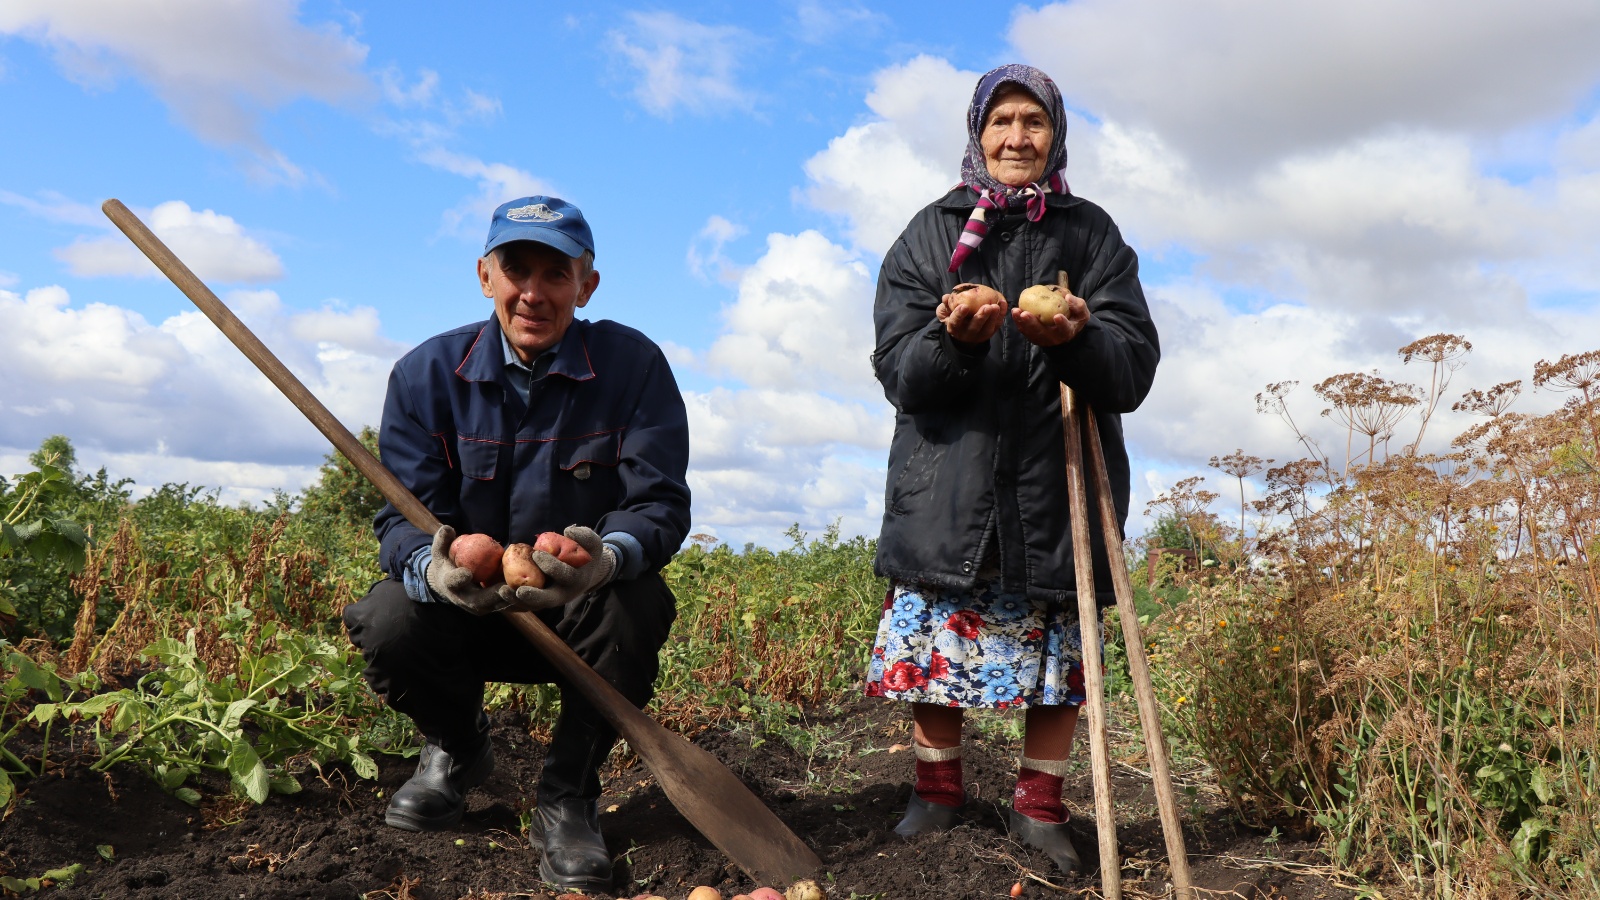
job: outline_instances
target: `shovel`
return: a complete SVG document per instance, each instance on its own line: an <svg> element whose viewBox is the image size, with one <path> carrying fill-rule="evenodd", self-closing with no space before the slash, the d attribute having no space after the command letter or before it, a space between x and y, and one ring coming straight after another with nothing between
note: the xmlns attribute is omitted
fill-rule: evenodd
<svg viewBox="0 0 1600 900"><path fill-rule="evenodd" d="M669 801L706 838L757 883L791 883L820 869L822 861L716 758L649 718L588 666L539 618L526 610L500 613L576 688L592 702L651 770ZM102 204L104 214L170 279L414 526L431 535L442 525L438 519L344 427L265 346L131 211L115 198Z"/></svg>

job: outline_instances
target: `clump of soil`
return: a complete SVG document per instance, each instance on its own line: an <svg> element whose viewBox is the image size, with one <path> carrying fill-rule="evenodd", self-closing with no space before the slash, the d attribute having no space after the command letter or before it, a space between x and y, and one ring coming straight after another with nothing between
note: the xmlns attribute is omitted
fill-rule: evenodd
<svg viewBox="0 0 1600 900"><path fill-rule="evenodd" d="M538 878L538 861L521 830L544 750L517 712L492 717L498 767L489 782L472 792L464 823L455 831L413 835L382 824L386 799L411 775L412 761L384 756L376 784L336 767L302 777L304 791L257 806L230 801L223 783L207 784L214 799L198 810L165 793L141 771L122 767L108 779L72 762L58 735L49 755L62 765L40 778L19 782L20 798L0 827L0 873L25 878L77 862L85 868L73 883L56 886L54 896L93 898L381 898L435 900L556 897ZM907 843L891 833L907 801L912 773L907 707L879 700L865 700L805 723L827 737L822 750L807 757L776 737L710 730L695 741L727 764L824 860L818 879L833 898L1004 898L1019 880L1027 897L1096 896L1099 881L1091 783L1086 764L1067 779L1066 796L1088 873L1059 877L1047 858L1008 839L1003 825L1019 747L1005 739L975 736L966 743L966 778L971 799L963 826ZM756 887L678 815L642 764L619 753L608 776L600 821L616 861L616 897L655 893L681 899L696 885L712 885L728 897ZM1316 874L1318 857L1312 846L1245 829L1214 806L1186 816L1188 847L1197 884L1225 896L1303 900L1352 897L1354 893ZM1123 766L1114 775L1125 897L1162 897L1167 889L1164 845L1148 779Z"/></svg>

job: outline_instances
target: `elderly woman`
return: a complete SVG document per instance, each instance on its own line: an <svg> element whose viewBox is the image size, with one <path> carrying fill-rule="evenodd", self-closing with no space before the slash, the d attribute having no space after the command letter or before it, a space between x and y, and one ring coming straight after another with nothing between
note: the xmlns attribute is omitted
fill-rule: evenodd
<svg viewBox="0 0 1600 900"><path fill-rule="evenodd" d="M1065 873L1081 865L1067 836L1061 788L1084 689L1058 386L1065 383L1095 410L1120 525L1128 509L1129 469L1119 414L1137 409L1150 388L1159 356L1157 337L1137 275L1137 259L1103 209L1070 193L1066 181L1065 117L1059 90L1043 71L1007 64L982 76L970 104L962 183L918 213L886 256L876 289L874 370L897 414L875 568L891 581L869 668L867 693L913 703L916 781L907 812L894 831L906 838L954 826L965 801L960 748L964 708L1024 708L1026 730L1008 825L1015 837L1046 852ZM1064 271L1071 289L1065 313L1046 319L1014 307L1024 288L1057 282ZM1095 546L1097 595L1107 603L1113 597L1103 547Z"/></svg>

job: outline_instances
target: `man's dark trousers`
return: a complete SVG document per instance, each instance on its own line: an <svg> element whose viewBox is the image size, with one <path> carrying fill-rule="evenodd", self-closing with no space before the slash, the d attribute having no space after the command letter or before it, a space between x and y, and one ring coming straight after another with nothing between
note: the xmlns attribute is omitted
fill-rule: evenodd
<svg viewBox="0 0 1600 900"><path fill-rule="evenodd" d="M350 638L368 662L364 674L370 685L390 706L412 718L423 735L453 754L479 742L478 722L485 682L554 683L561 688L562 708L542 770L537 799L541 805L569 798L596 799L601 790L597 771L617 738L614 730L580 692L571 687L502 615L475 616L448 603L419 603L410 599L399 580L387 579L376 584L363 599L345 609L342 617ZM573 603L536 613L575 653L633 704L642 707L650 700L659 670L658 651L665 642L676 614L674 597L657 573L611 584L603 590Z"/></svg>

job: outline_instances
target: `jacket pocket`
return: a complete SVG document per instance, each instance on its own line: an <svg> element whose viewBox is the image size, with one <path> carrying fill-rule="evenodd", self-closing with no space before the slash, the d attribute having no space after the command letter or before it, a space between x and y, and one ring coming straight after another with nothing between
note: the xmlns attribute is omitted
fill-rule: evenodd
<svg viewBox="0 0 1600 900"><path fill-rule="evenodd" d="M500 442L463 437L458 437L458 450L462 474L466 477L482 481L489 481L494 479L501 447Z"/></svg>
<svg viewBox="0 0 1600 900"><path fill-rule="evenodd" d="M559 438L554 441L555 462L559 469L577 474L582 466L591 465L613 468L620 463L620 444L623 433L620 429L572 438Z"/></svg>

